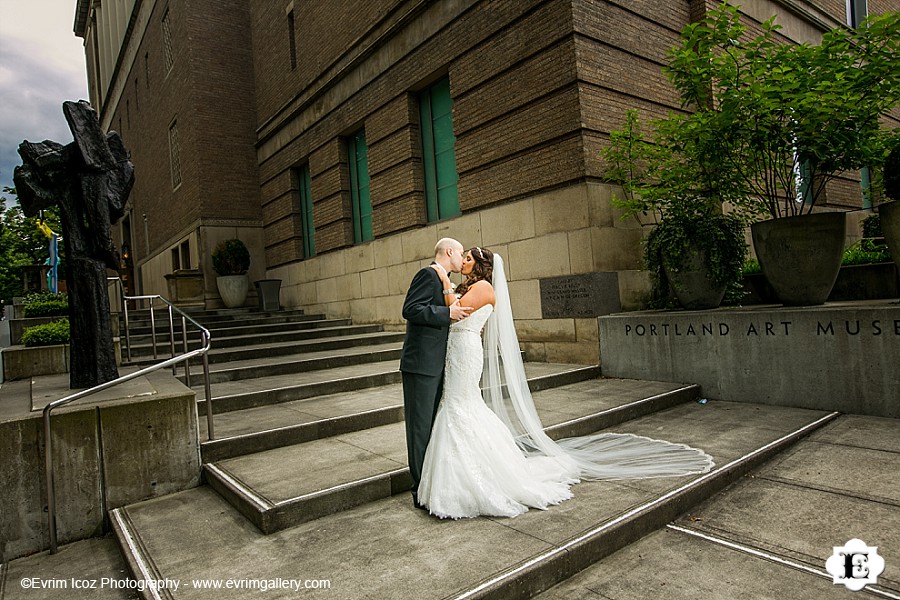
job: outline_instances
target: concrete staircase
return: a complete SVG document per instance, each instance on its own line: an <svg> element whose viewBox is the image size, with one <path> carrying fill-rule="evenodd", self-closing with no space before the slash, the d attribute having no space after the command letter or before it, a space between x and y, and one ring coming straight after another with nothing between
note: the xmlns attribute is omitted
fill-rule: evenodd
<svg viewBox="0 0 900 600"><path fill-rule="evenodd" d="M294 311L266 314L249 311L215 311L196 315L212 332L212 399L204 398L199 368L193 366L191 383L198 395L200 414L212 406L217 439L206 440L205 419L200 419L205 486L111 511L111 524L128 567L135 579L179 581L179 588L145 589L144 598L295 598L296 589L247 590L252 581L326 581L339 598L527 598L548 589L667 524L837 416L819 411L725 402L698 403L700 390L697 385L599 378L599 367L526 362L526 370L540 416L550 436L556 439L613 429L702 447L716 459L716 469L704 475L632 481L584 482L573 487L575 498L547 511L531 511L514 519L441 521L411 507L398 364L402 334ZM149 351L150 329L136 318L132 345L135 362L142 365ZM213 591L191 581L204 579L238 587ZM169 327L157 322L157 334Z"/></svg>

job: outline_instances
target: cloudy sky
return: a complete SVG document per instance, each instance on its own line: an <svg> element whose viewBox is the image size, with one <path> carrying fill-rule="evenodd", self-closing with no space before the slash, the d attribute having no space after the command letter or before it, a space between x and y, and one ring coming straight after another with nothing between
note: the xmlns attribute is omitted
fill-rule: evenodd
<svg viewBox="0 0 900 600"><path fill-rule="evenodd" d="M38 141L49 139L65 144L71 141L72 137L62 113L61 106L64 100L88 99L83 40L74 35L73 30L76 0L0 0L0 187L12 185L13 167L21 163L16 150L21 140Z"/></svg>

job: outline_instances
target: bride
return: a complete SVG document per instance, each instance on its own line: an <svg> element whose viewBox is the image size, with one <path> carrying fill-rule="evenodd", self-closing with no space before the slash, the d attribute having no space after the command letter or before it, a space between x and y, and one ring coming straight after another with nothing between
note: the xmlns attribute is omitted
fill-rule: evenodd
<svg viewBox="0 0 900 600"><path fill-rule="evenodd" d="M625 479L676 476L707 472L714 464L706 453L686 446L627 434L604 433L553 441L543 430L528 387L512 317L508 288L502 258L486 248L475 247L466 253L461 273L467 278L456 290L460 303L473 309L468 317L451 325L446 357L444 390L427 449L418 491L418 501L437 517L515 516L533 508L543 509L572 497L570 486L582 479ZM437 269L445 289L453 288L446 274ZM457 299L450 293L448 304Z"/></svg>

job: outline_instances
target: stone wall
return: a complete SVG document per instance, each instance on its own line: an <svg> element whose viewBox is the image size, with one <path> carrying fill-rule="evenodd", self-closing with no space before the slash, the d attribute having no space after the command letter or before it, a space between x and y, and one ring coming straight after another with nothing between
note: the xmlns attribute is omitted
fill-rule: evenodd
<svg viewBox="0 0 900 600"><path fill-rule="evenodd" d="M56 410L52 415L53 448L57 510L58 539L61 544L103 534L107 510L197 486L201 482L197 414L194 393L167 374L157 372ZM19 418L0 419L0 545L0 558L2 562L49 548L49 536L47 525L42 412L37 411ZM12 392L8 387L3 390L7 396Z"/></svg>
<svg viewBox="0 0 900 600"><path fill-rule="evenodd" d="M360 322L376 322L398 330L405 325L400 313L407 288L416 271L431 261L434 243L443 236L457 237L465 247L484 246L502 254L506 263L517 329L528 359L593 364L597 362L597 324L594 318L542 318L540 279L565 275L604 272L618 273L616 293L624 309L638 309L648 288L647 274L640 269L638 247L643 231L635 220L620 220L620 213L610 206L611 186L587 182L385 237L268 271L271 277L282 279L281 303L285 306L299 306L311 312L323 312L332 317L348 317Z"/></svg>
<svg viewBox="0 0 900 600"><path fill-rule="evenodd" d="M770 307L718 309L710 311L649 311L600 317L601 370L605 376L701 384L704 396L717 399L789 406L896 418L900 417L900 369L896 368L900 349L900 307L895 300L863 303L837 303L805 308Z"/></svg>

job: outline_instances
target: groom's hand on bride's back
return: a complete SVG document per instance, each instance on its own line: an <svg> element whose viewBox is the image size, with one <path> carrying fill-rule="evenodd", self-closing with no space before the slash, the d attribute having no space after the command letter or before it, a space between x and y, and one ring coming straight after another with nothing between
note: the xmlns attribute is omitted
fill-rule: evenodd
<svg viewBox="0 0 900 600"><path fill-rule="evenodd" d="M459 300L450 305L450 318L454 321L458 321L468 316L472 309L468 307L460 305Z"/></svg>

